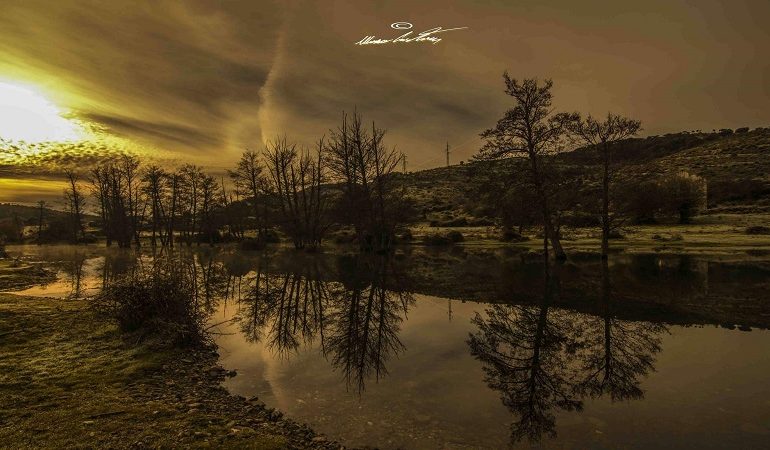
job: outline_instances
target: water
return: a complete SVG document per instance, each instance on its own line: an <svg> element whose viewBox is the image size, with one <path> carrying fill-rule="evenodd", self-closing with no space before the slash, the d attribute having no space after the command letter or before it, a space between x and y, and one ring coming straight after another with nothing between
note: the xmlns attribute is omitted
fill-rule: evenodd
<svg viewBox="0 0 770 450"><path fill-rule="evenodd" d="M596 257L575 254L567 264L546 269L537 257L504 250L406 250L390 260L331 254L308 255L285 252L254 254L229 249L204 249L179 252L201 282L200 292L212 311L223 366L239 373L224 384L232 393L256 397L348 446L367 445L388 448L488 448L540 446L550 448L762 448L770 441L770 331L770 301L768 297L770 258L764 255L618 255L605 267ZM115 278L148 265L153 255L96 248L61 247L9 247L9 253L56 267L60 278L49 286L26 289L25 294L65 297L90 295Z"/></svg>

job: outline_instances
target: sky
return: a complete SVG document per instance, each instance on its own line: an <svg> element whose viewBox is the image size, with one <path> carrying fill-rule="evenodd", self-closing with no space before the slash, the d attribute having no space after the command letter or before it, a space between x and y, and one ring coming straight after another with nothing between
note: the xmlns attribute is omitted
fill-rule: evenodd
<svg viewBox="0 0 770 450"><path fill-rule="evenodd" d="M0 35L0 201L30 203L43 199L61 202L61 170L72 166L82 171L122 153L136 153L145 161L171 166L191 162L222 174L245 149L262 150L266 141L284 135L291 141L310 147L339 122L342 111L356 110L388 131L385 143L406 154L409 171L445 165L444 147L449 142L453 164L470 158L480 147L479 133L493 125L511 103L503 91L502 73L506 70L514 77L553 78L556 109L602 115L609 111L642 120L645 136L685 130L770 126L770 30L764 22L770 15L770 1L650 0L643 2L575 0L311 1L202 1L87 1L2 0ZM410 31L415 34L438 27L463 29L434 34L441 42L402 42L373 45L355 45L366 35L388 40ZM394 22L409 22L412 30L393 30Z"/></svg>

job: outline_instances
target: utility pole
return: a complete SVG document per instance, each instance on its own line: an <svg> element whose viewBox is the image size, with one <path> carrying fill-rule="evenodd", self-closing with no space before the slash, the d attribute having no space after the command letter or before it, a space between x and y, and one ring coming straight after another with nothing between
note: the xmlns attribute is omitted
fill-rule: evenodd
<svg viewBox="0 0 770 450"><path fill-rule="evenodd" d="M450 150L449 145L447 140L446 147L446 164L448 168L450 165L449 157L450 153Z"/></svg>
<svg viewBox="0 0 770 450"><path fill-rule="evenodd" d="M406 155L402 152L401 154L402 160L402 166L403 172L405 175L407 171L406 169L407 159Z"/></svg>

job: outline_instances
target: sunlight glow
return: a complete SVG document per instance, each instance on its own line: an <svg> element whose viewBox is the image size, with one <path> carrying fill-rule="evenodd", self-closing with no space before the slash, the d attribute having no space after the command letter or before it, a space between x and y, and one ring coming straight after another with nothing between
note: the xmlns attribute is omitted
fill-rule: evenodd
<svg viewBox="0 0 770 450"><path fill-rule="evenodd" d="M73 141L86 139L86 131L76 121L66 117L65 112L32 87L0 81L0 139L15 141L24 141L28 143Z"/></svg>

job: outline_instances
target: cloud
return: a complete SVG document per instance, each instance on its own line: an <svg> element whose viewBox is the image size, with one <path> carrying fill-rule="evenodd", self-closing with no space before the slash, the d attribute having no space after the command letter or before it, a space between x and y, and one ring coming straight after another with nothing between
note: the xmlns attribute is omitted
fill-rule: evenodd
<svg viewBox="0 0 770 450"><path fill-rule="evenodd" d="M263 141L281 133L307 146L336 126L342 110L357 110L389 131L386 142L407 153L412 170L441 164L445 142L457 148L452 160L466 159L477 150L478 133L493 124L510 104L503 92L501 73L507 69L515 77L554 78L557 108L603 115L609 110L641 119L649 133L696 129L766 125L770 119L770 70L760 55L770 44L770 33L759 18L770 16L770 4L762 1L724 2L705 0L696 8L687 2L656 0L632 5L597 1L575 2L437 0L433 1L276 0L111 2L90 0L5 0L0 18L0 77L32 82L46 89L57 103L116 138L80 145L8 151L0 156L3 176L26 176L34 170L55 173L65 164L90 164L123 152L136 152L148 160L196 162L219 171L233 163L244 148L260 149ZM368 46L352 45L366 35L394 37L390 22L411 21L416 29L463 26L470 29L447 33L439 44Z"/></svg>

